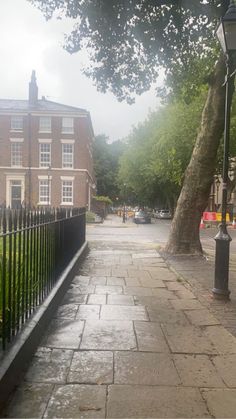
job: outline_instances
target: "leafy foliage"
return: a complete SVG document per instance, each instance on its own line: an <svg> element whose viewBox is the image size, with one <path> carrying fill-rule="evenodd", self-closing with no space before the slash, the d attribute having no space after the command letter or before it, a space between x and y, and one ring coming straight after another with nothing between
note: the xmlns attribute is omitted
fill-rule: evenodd
<svg viewBox="0 0 236 419"><path fill-rule="evenodd" d="M112 203L112 201L109 197L105 196L94 196L93 199L97 200L95 201L103 202L109 205L113 204Z"/></svg>
<svg viewBox="0 0 236 419"><path fill-rule="evenodd" d="M191 156L193 146L201 117L202 108L205 100L206 92L203 91L192 103L188 105L180 101L176 101L155 112L151 113L145 123L141 124L135 129L130 137L127 150L121 158L121 165L119 173L119 179L121 186L125 181L131 194L135 192L137 201L140 203L156 205L162 204L170 207L174 207L182 185L184 173Z"/></svg>
<svg viewBox="0 0 236 419"><path fill-rule="evenodd" d="M71 17L75 22L72 30L66 39L65 47L71 54L84 48L89 53L90 61L89 65L84 72L95 81L98 88L103 92L109 89L121 100L125 99L130 102L134 101L133 92L140 94L148 89L157 79L160 65L165 67L167 76L176 75L181 81L181 74L185 73L185 77L194 71L194 77L201 78L206 76L209 72L215 59L216 45L213 34L217 19L224 14L229 4L229 0L108 0L28 0L42 10L46 17L51 18L55 13L58 18ZM203 72L194 66L194 60L202 60Z"/></svg>
<svg viewBox="0 0 236 419"><path fill-rule="evenodd" d="M118 165L119 159L123 152L125 148L125 143L119 140L114 142L110 144L107 142L108 140L105 135L100 135L95 138L94 148L93 151L93 155L95 174L97 181L97 195L108 196L114 201L117 196L119 196L119 188L117 183Z"/></svg>

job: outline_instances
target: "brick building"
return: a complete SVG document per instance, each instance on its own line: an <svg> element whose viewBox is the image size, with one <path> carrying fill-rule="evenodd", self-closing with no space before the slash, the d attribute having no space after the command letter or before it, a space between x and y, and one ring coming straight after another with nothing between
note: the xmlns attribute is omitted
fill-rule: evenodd
<svg viewBox="0 0 236 419"><path fill-rule="evenodd" d="M64 105L47 100L43 97L38 100L38 89L34 70L29 85L29 95L28 100L0 100L0 204L15 208L21 205L63 207L86 206L90 209L91 200L94 193L95 185L92 156L93 130L89 112L83 109Z"/></svg>

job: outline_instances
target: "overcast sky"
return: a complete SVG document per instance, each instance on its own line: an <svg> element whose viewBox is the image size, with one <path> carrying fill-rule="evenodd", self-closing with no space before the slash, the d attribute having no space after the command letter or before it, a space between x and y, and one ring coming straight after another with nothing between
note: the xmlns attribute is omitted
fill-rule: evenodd
<svg viewBox="0 0 236 419"><path fill-rule="evenodd" d="M0 72L0 97L8 99L28 99L28 85L32 69L36 69L36 74L40 98L43 94L47 99L61 103L87 109L91 114L95 135L105 133L112 141L126 137L129 133L133 126L145 119L149 111L158 108L159 101L155 96L154 89L137 98L136 103L131 106L125 103L119 103L111 93L100 94L90 80L81 74L81 64L85 58L80 54L71 55L63 50L63 34L69 31L72 22L67 21L51 20L46 22L41 12L34 7L26 0L0 0L0 55L1 59Z"/></svg>

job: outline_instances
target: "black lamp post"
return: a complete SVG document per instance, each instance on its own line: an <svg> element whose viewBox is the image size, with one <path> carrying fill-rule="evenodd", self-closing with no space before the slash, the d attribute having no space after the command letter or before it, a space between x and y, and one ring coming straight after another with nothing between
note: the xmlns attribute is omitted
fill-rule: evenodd
<svg viewBox="0 0 236 419"><path fill-rule="evenodd" d="M229 262L229 250L231 238L227 230L226 218L227 208L227 189L228 177L229 155L230 125L231 102L230 97L234 84L233 54L236 50L236 7L234 1L231 0L229 7L225 15L221 20L217 29L216 33L226 58L226 64L227 70L225 84L226 88L225 101L225 117L224 140L223 170L222 177L222 215L221 224L219 227L219 231L215 238L216 243L215 262L215 274L214 287L212 291L215 298L228 299L230 292L228 288Z"/></svg>

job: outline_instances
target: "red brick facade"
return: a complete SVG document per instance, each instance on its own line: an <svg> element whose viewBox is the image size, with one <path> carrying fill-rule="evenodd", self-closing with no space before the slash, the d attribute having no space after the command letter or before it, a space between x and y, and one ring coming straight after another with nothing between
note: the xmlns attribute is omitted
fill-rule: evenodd
<svg viewBox="0 0 236 419"><path fill-rule="evenodd" d="M59 207L86 206L90 208L91 199L95 191L95 182L93 170L92 151L93 131L89 113L85 110L59 104L42 99L38 101L37 94L37 87L34 72L29 88L29 101L11 100L0 100L0 205L16 207L22 204L32 206L48 206Z"/></svg>

